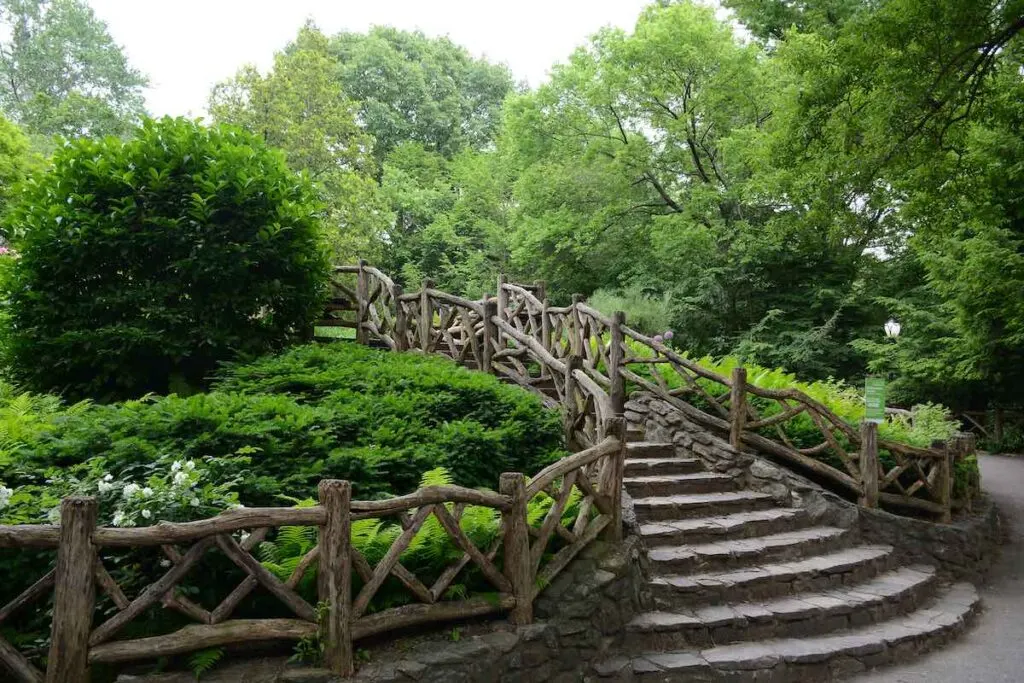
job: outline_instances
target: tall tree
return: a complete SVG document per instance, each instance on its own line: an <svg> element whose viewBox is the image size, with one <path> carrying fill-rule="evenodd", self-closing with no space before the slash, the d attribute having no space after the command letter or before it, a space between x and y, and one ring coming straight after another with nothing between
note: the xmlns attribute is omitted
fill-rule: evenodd
<svg viewBox="0 0 1024 683"><path fill-rule="evenodd" d="M122 48L113 41L106 26L83 0L0 0L0 22L4 37L0 42L0 107L7 116L35 135L47 137L57 134L69 137L81 135L124 135L139 121L144 112L142 89L148 81L141 73L130 66Z"/></svg>
<svg viewBox="0 0 1024 683"><path fill-rule="evenodd" d="M379 249L381 233L391 224L391 213L381 194L376 180L377 166L372 153L373 140L356 122L357 105L346 97L336 76L336 63L328 49L328 39L312 25L306 25L287 49L276 55L273 68L265 75L252 66L243 67L234 78L215 87L210 99L209 111L215 120L236 124L262 136L267 143L283 150L292 169L307 171L315 181L329 213L327 222L335 259L342 261L358 257L373 258Z"/></svg>
<svg viewBox="0 0 1024 683"><path fill-rule="evenodd" d="M426 149L450 158L464 149L482 149L491 143L499 122L502 102L514 88L512 76L506 67L473 57L462 47L445 38L429 38L419 32L407 32L389 27L374 27L367 33L340 33L331 40L331 50L338 63L338 74L344 94L359 104L359 119L374 139L377 158L382 161L391 150L404 142L419 142Z"/></svg>

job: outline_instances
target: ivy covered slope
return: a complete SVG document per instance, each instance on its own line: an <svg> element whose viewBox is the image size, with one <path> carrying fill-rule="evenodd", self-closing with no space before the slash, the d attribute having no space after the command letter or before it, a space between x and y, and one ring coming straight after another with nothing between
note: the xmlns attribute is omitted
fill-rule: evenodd
<svg viewBox="0 0 1024 683"><path fill-rule="evenodd" d="M564 454L558 415L544 409L536 398L482 373L472 373L442 358L390 354L344 343L298 347L283 354L223 368L209 393L184 398L172 395L106 405L80 404L64 408L54 399L9 393L0 404L0 482L13 491L9 505L0 515L6 523L43 521L64 494L81 493L101 496L101 522L110 524L119 510L127 522L144 524L145 487L157 494L164 485L171 487L182 464L190 461L202 477L190 495L167 500L168 510L156 506L149 514L165 519L194 518L203 510L212 515L226 504L289 505L296 499L315 497L316 485L323 478L351 479L357 498L412 492L425 472L443 466L456 484L494 488L504 470L532 473ZM123 501L137 497L140 505L126 508ZM138 486L125 496L122 488L130 483Z"/></svg>

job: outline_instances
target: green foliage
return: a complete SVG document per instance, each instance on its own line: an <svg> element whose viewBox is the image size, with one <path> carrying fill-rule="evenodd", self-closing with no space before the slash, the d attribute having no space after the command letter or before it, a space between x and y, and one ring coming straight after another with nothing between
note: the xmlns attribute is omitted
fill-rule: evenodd
<svg viewBox="0 0 1024 683"><path fill-rule="evenodd" d="M645 291L636 284L617 291L599 289L588 298L589 305L606 315L611 316L617 311L627 312L627 326L648 335L657 335L671 329L671 301L667 294L657 297Z"/></svg>
<svg viewBox="0 0 1024 683"><path fill-rule="evenodd" d="M144 114L142 89L148 80L130 65L120 46L113 41L106 26L83 0L3 0L0 4L0 21L4 37L0 44L0 105L5 115L18 122L39 139L40 146L47 146L45 140L54 135L73 137L80 135L125 135L136 125Z"/></svg>
<svg viewBox="0 0 1024 683"><path fill-rule="evenodd" d="M377 158L382 161L392 149L405 142L419 143L429 150L450 158L465 149L481 149L491 141L500 118L500 107L506 95L514 89L509 69L471 56L467 51L444 37L431 39L419 32L407 32L389 27L373 27L365 34L343 32L332 38L331 51L337 62L342 91L359 105L359 118L374 139Z"/></svg>
<svg viewBox="0 0 1024 683"><path fill-rule="evenodd" d="M18 126L0 116L0 215L4 211L11 198L15 186L24 179L30 170L39 165L38 159L30 152L29 140Z"/></svg>
<svg viewBox="0 0 1024 683"><path fill-rule="evenodd" d="M113 405L79 406L59 414L46 399L36 398L46 409L38 419L39 425L14 435L0 462L0 481L10 486L43 485L50 469L94 486L103 475L140 484L165 479L173 461L210 462L207 482L236 482L232 487L244 505L281 505L281 496L313 496L320 478L351 479L357 495L363 498L413 491L424 472L443 465L461 485L494 487L502 471L534 472L563 453L558 415L545 410L534 397L480 373L473 373L441 358L386 353L346 343L300 347L281 355L224 368L210 393L186 397L155 397ZM7 413L16 422L16 408L0 406L0 429ZM147 471L157 463L161 472ZM158 493L162 487L148 483Z"/></svg>
<svg viewBox="0 0 1024 683"><path fill-rule="evenodd" d="M200 681L203 675L212 669L223 657L225 652L223 648L208 648L191 654L188 659L190 668L195 677L196 681Z"/></svg>
<svg viewBox="0 0 1024 683"><path fill-rule="evenodd" d="M207 128L183 119L147 121L131 141L80 139L56 151L51 171L32 177L3 221L7 233L17 235L20 254L10 286L12 325L9 354L14 375L32 389L103 400L138 396L148 391L166 392L171 385L201 385L220 361L275 349L303 336L321 310L328 267L321 244L320 221L308 182L289 171L278 154L269 151L259 138L228 127Z"/></svg>
<svg viewBox="0 0 1024 683"><path fill-rule="evenodd" d="M283 150L292 169L307 171L313 179L328 210L326 220L334 261L348 263L360 258L374 259L380 244L380 236L390 223L390 212L382 197L376 180L377 164L372 154L373 138L356 123L357 104L347 98L337 77L337 63L329 51L329 41L314 25L307 24L288 48L275 56L273 69L264 76L252 66L243 67L233 79L217 85L211 95L209 109L215 120L235 124L263 137L267 143Z"/></svg>

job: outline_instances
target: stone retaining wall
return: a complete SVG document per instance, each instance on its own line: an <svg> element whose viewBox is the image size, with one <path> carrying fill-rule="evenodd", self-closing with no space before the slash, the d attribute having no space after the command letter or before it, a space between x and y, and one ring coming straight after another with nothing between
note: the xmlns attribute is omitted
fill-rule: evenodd
<svg viewBox="0 0 1024 683"><path fill-rule="evenodd" d="M889 513L883 510L861 508L787 468L776 464L767 457L746 451L740 452L730 446L728 442L690 420L677 409L648 393L640 392L633 395L626 406L627 421L645 427L647 440L670 442L703 461L709 470L730 475L743 487L771 494L777 502L805 508L815 522L848 528L857 526L864 540L892 545L903 561L932 564L951 578L981 581L997 555L1003 536L998 512L993 504L984 497L974 502L974 512L957 516L952 524L945 525Z"/></svg>
<svg viewBox="0 0 1024 683"><path fill-rule="evenodd" d="M637 538L629 537L619 548L597 542L586 549L542 594L535 603L536 624L517 628L507 624L497 624L492 632L465 638L458 642L427 640L387 661L371 661L360 669L354 680L370 683L448 682L512 683L542 681L561 683L581 681L590 664L613 654L624 636L624 626L649 598L642 594L644 584L641 574L643 559Z"/></svg>

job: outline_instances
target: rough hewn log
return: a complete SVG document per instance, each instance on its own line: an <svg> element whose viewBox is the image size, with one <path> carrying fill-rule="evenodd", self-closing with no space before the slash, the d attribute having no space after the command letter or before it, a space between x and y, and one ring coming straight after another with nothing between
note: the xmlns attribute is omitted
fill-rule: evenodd
<svg viewBox="0 0 1024 683"><path fill-rule="evenodd" d="M12 614L22 606L34 600L51 589L54 584L56 573L56 569L52 569L35 582L3 607L0 611L0 623L2 623Z"/></svg>
<svg viewBox="0 0 1024 683"><path fill-rule="evenodd" d="M9 643L0 636L0 660L17 678L15 679L23 683L43 683L45 675L34 666L17 650Z"/></svg>
<svg viewBox="0 0 1024 683"><path fill-rule="evenodd" d="M391 631L398 630L426 623L471 619L512 609L515 605L515 599L510 595L502 594L495 600L480 598L471 598L460 601L448 601L431 604L420 604L406 605L382 611L360 618L353 624L352 633L356 640Z"/></svg>
<svg viewBox="0 0 1024 683"><path fill-rule="evenodd" d="M593 541L610 522L610 516L602 515L592 520L582 535L576 542L561 549L539 573L532 591L532 598L536 597L568 564L579 552Z"/></svg>
<svg viewBox="0 0 1024 683"><path fill-rule="evenodd" d="M249 575L212 611L210 618L210 623L217 624L226 620L233 612L245 597L257 587L259 582L254 576Z"/></svg>
<svg viewBox="0 0 1024 683"><path fill-rule="evenodd" d="M357 287L358 325L356 328L356 342L362 344L366 344L368 340L368 335L366 324L369 319L368 311L369 301L369 284L368 275L365 269L366 265L365 261L360 260L358 264L357 277Z"/></svg>
<svg viewBox="0 0 1024 683"><path fill-rule="evenodd" d="M512 622L519 625L530 624L533 619L532 601L533 597L533 576L531 564L529 534L527 530L527 498L524 477L521 473L507 472L500 475L500 491L512 501L509 510L503 513L503 523L505 530L504 574L512 586L512 593L515 603L510 616Z"/></svg>
<svg viewBox="0 0 1024 683"><path fill-rule="evenodd" d="M320 636L323 647L323 656L326 667L340 676L350 676L354 670L351 631L352 620L351 587L351 518L349 512L352 488L350 481L326 480L320 482L318 489L319 501L326 513L325 523L319 530L320 565L318 577L318 600L327 606L327 612L321 625Z"/></svg>
<svg viewBox="0 0 1024 683"><path fill-rule="evenodd" d="M610 519L604 533L604 540L611 542L620 542L623 536L622 523L622 492L627 441L627 424L625 418L621 416L617 416L609 420L608 430L609 436L617 441L617 448L609 457L607 463L607 473L605 493L610 499Z"/></svg>
<svg viewBox="0 0 1024 683"><path fill-rule="evenodd" d="M485 294L483 306L483 329L482 334L483 342L483 371L489 373L493 372L493 362L498 336L498 332L494 320L498 314L497 309L497 302L493 300Z"/></svg>
<svg viewBox="0 0 1024 683"><path fill-rule="evenodd" d="M747 414L746 398L747 382L747 372L745 367L735 367L732 371L730 393L730 428L729 443L734 449L739 449L742 444L742 436L745 426Z"/></svg>
<svg viewBox="0 0 1024 683"><path fill-rule="evenodd" d="M60 540L57 559L50 648L47 660L46 683L79 683L89 680L88 663L89 636L95 599L94 573L95 569L95 553L91 539L96 526L98 502L91 497L68 497L61 501Z"/></svg>
<svg viewBox="0 0 1024 683"><path fill-rule="evenodd" d="M107 571L98 554L95 557L95 577L98 584L111 599L119 610L125 609L130 603L120 587Z"/></svg>
<svg viewBox="0 0 1024 683"><path fill-rule="evenodd" d="M448 486L438 486L424 487L411 494L374 501L352 501L351 506L354 519L383 516L431 504L446 503L462 503L490 507L502 510L507 509L510 504L509 498L490 491L481 491L453 485Z"/></svg>
<svg viewBox="0 0 1024 683"><path fill-rule="evenodd" d="M623 414L626 397L625 379L621 373L625 348L624 336L622 330L626 322L626 313L617 310L612 317L611 332L611 345L609 349L609 361L607 371L610 382L610 398L613 412L616 416Z"/></svg>
<svg viewBox="0 0 1024 683"><path fill-rule="evenodd" d="M59 541L59 526L44 524L26 524L22 525L0 525L0 547L24 547L57 548Z"/></svg>
<svg viewBox="0 0 1024 683"><path fill-rule="evenodd" d="M393 333L395 344L395 351L402 352L408 350L408 317L405 308L402 303L403 290L400 285L391 284L391 292L395 307L395 319Z"/></svg>
<svg viewBox="0 0 1024 683"><path fill-rule="evenodd" d="M473 543L462 530L459 524L442 505L434 506L434 514L438 521L458 547L480 568L481 572L488 581L502 593L510 593L513 589L509 582L494 565Z"/></svg>
<svg viewBox="0 0 1024 683"><path fill-rule="evenodd" d="M214 538L204 538L193 545L182 557L181 561L177 563L162 577L145 588L141 594L135 598L129 606L93 630L89 638L89 646L95 646L107 640L128 623L139 615L164 595L200 560L202 556L214 543Z"/></svg>
<svg viewBox="0 0 1024 683"><path fill-rule="evenodd" d="M860 429L860 460L859 465L863 490L858 502L863 506L870 508L878 507L878 496L879 492L878 485L878 446L877 442L878 426L875 422L862 421Z"/></svg>
<svg viewBox="0 0 1024 683"><path fill-rule="evenodd" d="M293 619L261 619L257 620L232 620L212 625L190 625L170 634L108 643L92 648L89 652L89 663L109 663L161 657L232 644L288 640L299 640L316 634L316 627L314 623Z"/></svg>
<svg viewBox="0 0 1024 683"><path fill-rule="evenodd" d="M219 535L216 539L217 544L225 555L241 568L253 576L270 592L300 618L315 622L315 612L312 606L281 581L258 561L248 552L241 548L234 539L226 535Z"/></svg>
<svg viewBox="0 0 1024 683"><path fill-rule="evenodd" d="M566 360L566 365L563 404L563 427L566 446L572 449L576 423L579 417L579 409L576 399L576 395L579 390L574 373L582 367L582 358L577 355L570 355Z"/></svg>
<svg viewBox="0 0 1024 683"><path fill-rule="evenodd" d="M936 485L938 490L938 500L937 502L941 509L940 516L940 523L948 524L951 520L952 486L952 468L953 452L951 447L947 446L944 453L944 457L938 462L938 472Z"/></svg>
<svg viewBox="0 0 1024 683"><path fill-rule="evenodd" d="M561 459L545 468L531 479L524 489L528 500L533 498L536 494L550 485L553 481L569 472L583 467L597 460L618 450L620 442L615 437L609 437L593 447Z"/></svg>
<svg viewBox="0 0 1024 683"><path fill-rule="evenodd" d="M419 325L420 345L421 350L425 353L429 352L431 343L433 319L433 307L428 290L433 288L434 283L431 279L427 279L422 282L420 294L420 305L418 325Z"/></svg>
<svg viewBox="0 0 1024 683"><path fill-rule="evenodd" d="M374 569L372 574L360 591L352 605L352 612L355 618L362 616L376 592L398 563L400 557L418 532L426 518L432 511L433 505L427 505L418 508L410 523L391 545L386 553Z"/></svg>
<svg viewBox="0 0 1024 683"><path fill-rule="evenodd" d="M97 529L94 536L94 544L104 547L134 547L171 544L194 541L203 538L263 527L271 528L285 526L315 526L323 523L324 513L321 507L303 508L241 508L223 512L214 517L197 521L180 523L162 522L149 527L129 528L106 527Z"/></svg>

